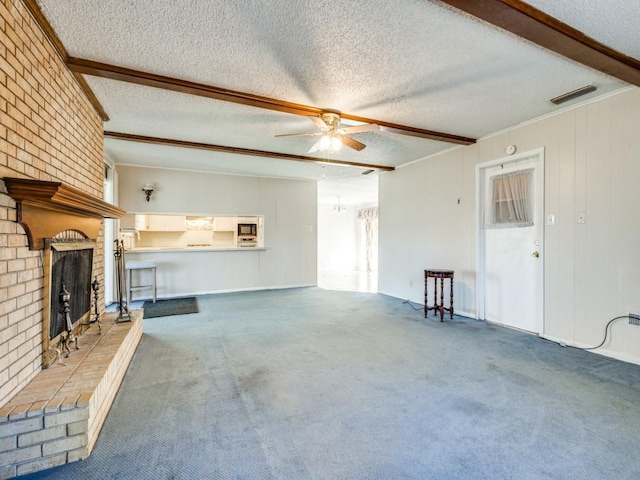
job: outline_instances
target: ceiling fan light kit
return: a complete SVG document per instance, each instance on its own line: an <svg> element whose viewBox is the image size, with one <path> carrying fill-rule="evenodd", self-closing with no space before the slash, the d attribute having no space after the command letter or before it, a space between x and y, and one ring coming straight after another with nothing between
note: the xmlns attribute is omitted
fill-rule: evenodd
<svg viewBox="0 0 640 480"><path fill-rule="evenodd" d="M327 152L331 153L339 150L342 146L342 141L340 137L336 135L328 134L324 134L321 138L317 143L318 147L317 150L323 152Z"/></svg>
<svg viewBox="0 0 640 480"><path fill-rule="evenodd" d="M376 124L365 124L361 125L340 127L341 118L339 112L334 110L325 110L318 116L312 116L308 117L321 131L304 133L276 135L276 137L299 136L322 136L308 151L308 153L313 153L317 151L331 153L337 151L344 145L357 151L363 150L366 145L346 135L365 132L380 131L380 126Z"/></svg>

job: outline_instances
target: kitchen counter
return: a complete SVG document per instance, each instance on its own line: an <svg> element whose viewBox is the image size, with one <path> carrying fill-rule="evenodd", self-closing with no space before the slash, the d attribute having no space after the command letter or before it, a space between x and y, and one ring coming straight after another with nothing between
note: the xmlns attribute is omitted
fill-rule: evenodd
<svg viewBox="0 0 640 480"><path fill-rule="evenodd" d="M155 253L170 252L193 252L214 251L218 252L223 251L264 251L268 249L265 247L226 247L204 246L195 246L193 247L138 247L125 251L128 253L138 253L151 252Z"/></svg>
<svg viewBox="0 0 640 480"><path fill-rule="evenodd" d="M157 265L157 293L159 298L167 298L234 291L261 289L274 286L273 279L264 275L264 270L272 265L274 255L278 252L278 248L250 247L211 247L200 246L179 248L173 247L139 247L125 252L125 261L154 261ZM296 272L296 264L285 266L288 270L275 277L277 287L300 285L289 280L289 271ZM143 272L134 272L135 283L148 284Z"/></svg>

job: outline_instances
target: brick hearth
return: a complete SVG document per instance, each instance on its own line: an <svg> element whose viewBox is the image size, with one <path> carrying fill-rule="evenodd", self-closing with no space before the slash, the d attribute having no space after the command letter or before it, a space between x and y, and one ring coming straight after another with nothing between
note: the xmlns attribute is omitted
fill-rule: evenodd
<svg viewBox="0 0 640 480"><path fill-rule="evenodd" d="M86 458L94 446L101 428L142 335L142 310L132 311L132 322L115 323L116 313L105 314L102 323L102 334L98 335L97 325L93 326L80 337L80 350L73 350L69 359L64 359L66 366L57 364L39 373L25 388L0 410L0 479L10 478Z"/></svg>

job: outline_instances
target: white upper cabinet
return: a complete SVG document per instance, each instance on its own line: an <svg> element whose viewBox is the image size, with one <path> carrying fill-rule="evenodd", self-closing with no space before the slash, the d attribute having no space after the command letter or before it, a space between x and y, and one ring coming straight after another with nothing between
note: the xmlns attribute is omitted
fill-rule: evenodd
<svg viewBox="0 0 640 480"><path fill-rule="evenodd" d="M144 214L135 214L134 219L135 229L139 231L144 231L148 230L148 215Z"/></svg>
<svg viewBox="0 0 640 480"><path fill-rule="evenodd" d="M236 221L236 217L230 216L215 216L213 222L213 231L235 231L237 223Z"/></svg>
<svg viewBox="0 0 640 480"><path fill-rule="evenodd" d="M162 215L140 214L135 214L135 221L136 229L140 231L163 231L167 232L172 231L185 231L185 224L186 216L182 215Z"/></svg>

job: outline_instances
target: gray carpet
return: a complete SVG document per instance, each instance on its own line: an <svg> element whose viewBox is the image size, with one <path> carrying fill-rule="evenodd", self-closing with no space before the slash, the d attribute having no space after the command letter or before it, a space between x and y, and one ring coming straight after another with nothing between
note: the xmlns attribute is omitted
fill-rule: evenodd
<svg viewBox="0 0 640 480"><path fill-rule="evenodd" d="M198 297L201 313L145 321L145 333L90 459L24 478L61 479L600 479L640 479L640 367L547 342L527 334L460 317L443 322L422 315L397 299L374 294L362 294L307 288Z"/></svg>
<svg viewBox="0 0 640 480"><path fill-rule="evenodd" d="M156 302L150 301L145 301L143 305L144 313L144 318L152 318L168 316L198 313L198 305L196 297L185 297L183 298L167 299L157 300Z"/></svg>

